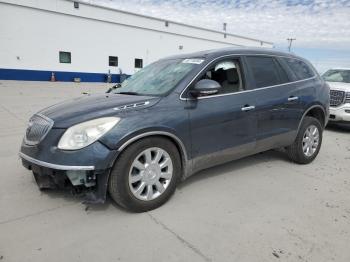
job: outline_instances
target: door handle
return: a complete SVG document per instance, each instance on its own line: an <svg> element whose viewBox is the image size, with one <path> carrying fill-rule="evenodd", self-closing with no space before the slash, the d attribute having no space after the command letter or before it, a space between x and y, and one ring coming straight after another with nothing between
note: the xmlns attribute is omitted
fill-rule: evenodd
<svg viewBox="0 0 350 262"><path fill-rule="evenodd" d="M300 98L296 96L292 96L288 98L288 101L295 101L299 99Z"/></svg>
<svg viewBox="0 0 350 262"><path fill-rule="evenodd" d="M245 106L240 109L243 111L249 111L255 109L255 106Z"/></svg>

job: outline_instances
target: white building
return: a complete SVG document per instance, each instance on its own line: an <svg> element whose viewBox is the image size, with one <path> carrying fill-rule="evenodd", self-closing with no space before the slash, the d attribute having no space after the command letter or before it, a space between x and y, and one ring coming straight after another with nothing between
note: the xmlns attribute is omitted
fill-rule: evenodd
<svg viewBox="0 0 350 262"><path fill-rule="evenodd" d="M113 80L117 81L121 72L128 75L133 74L137 69L163 57L176 54L232 46L273 47L272 43L250 38L165 20L70 0L0 0L0 79L29 80L48 81L53 71L58 81L72 81L75 76L84 81L105 81L109 69L113 76Z"/></svg>

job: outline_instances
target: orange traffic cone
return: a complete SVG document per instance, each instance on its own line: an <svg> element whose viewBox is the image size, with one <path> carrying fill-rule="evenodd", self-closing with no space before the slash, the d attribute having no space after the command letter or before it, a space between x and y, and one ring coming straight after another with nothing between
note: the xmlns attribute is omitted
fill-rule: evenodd
<svg viewBox="0 0 350 262"><path fill-rule="evenodd" d="M51 77L51 82L55 82L56 81L55 74L56 73L52 72Z"/></svg>

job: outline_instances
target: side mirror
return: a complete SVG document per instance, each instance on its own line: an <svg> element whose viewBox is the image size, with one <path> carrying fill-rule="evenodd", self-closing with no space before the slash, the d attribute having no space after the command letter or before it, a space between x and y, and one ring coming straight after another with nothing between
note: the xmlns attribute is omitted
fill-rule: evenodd
<svg viewBox="0 0 350 262"><path fill-rule="evenodd" d="M106 93L110 93L115 90L121 87L121 85L122 84L118 83L114 85L107 90Z"/></svg>
<svg viewBox="0 0 350 262"><path fill-rule="evenodd" d="M198 81L194 87L190 92L192 96L196 97L200 96L211 95L218 93L218 92L221 88L221 85L216 81L208 79L203 79L199 81Z"/></svg>

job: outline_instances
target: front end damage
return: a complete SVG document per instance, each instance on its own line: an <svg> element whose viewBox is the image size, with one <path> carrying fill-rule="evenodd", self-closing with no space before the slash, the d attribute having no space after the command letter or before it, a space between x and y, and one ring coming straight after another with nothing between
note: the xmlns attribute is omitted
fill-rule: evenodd
<svg viewBox="0 0 350 262"><path fill-rule="evenodd" d="M84 196L83 204L103 204L106 200L107 188L110 169L96 171L98 170L64 170L51 168L28 161L25 156L20 154L23 166L32 171L37 184L40 190L51 189L58 189L70 192L75 195L80 195Z"/></svg>

